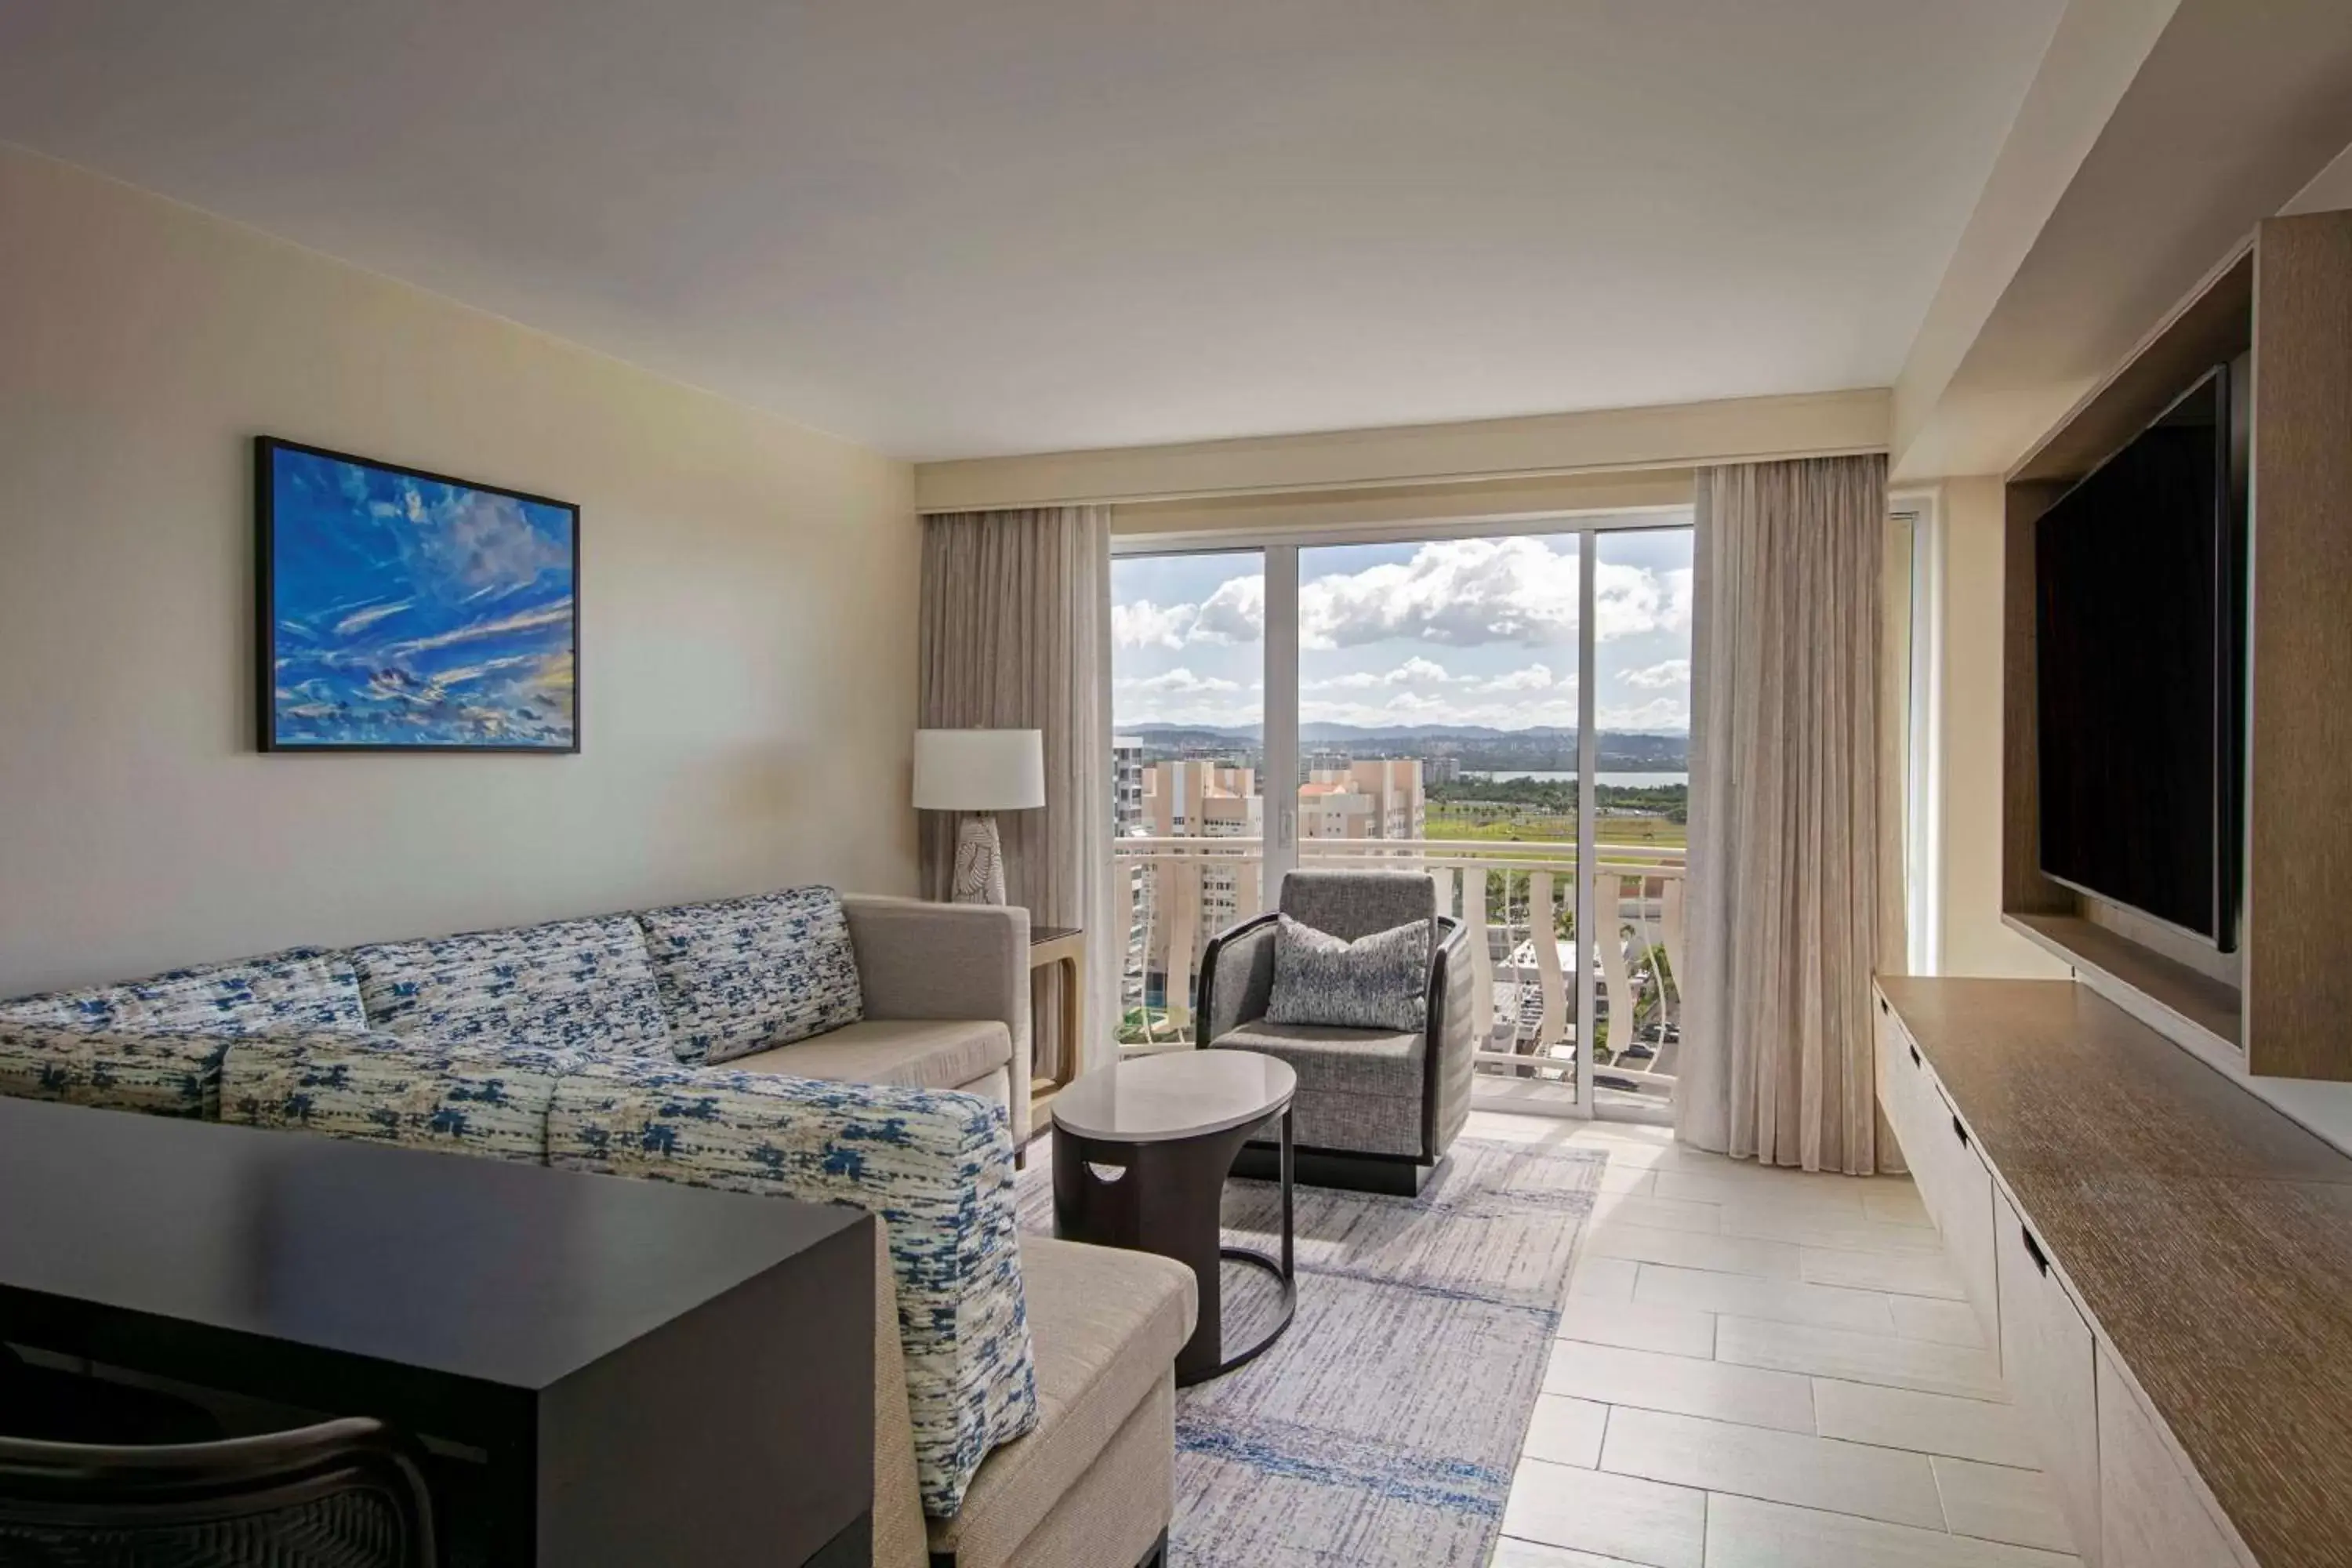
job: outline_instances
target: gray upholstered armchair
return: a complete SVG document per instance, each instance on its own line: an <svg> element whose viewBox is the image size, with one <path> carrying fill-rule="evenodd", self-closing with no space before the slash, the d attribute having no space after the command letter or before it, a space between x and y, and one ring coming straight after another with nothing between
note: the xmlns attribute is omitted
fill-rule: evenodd
<svg viewBox="0 0 2352 1568"><path fill-rule="evenodd" d="M1284 877L1276 910L1234 926L1213 939L1202 960L1196 998L1196 1034L1202 1046L1270 1054L1292 1066L1299 1079L1294 1104L1297 1180L1317 1184L1411 1194L1417 1193L1464 1125L1469 1110L1475 1037L1467 931L1459 921L1437 914L1435 887L1429 875L1406 872L1293 870ZM1265 1018L1274 982L1276 934L1280 914L1348 942L1424 918L1434 922L1426 1027L1415 1033L1271 1022ZM1247 1145L1234 1168L1236 1174L1274 1175L1276 1151L1270 1140Z"/></svg>

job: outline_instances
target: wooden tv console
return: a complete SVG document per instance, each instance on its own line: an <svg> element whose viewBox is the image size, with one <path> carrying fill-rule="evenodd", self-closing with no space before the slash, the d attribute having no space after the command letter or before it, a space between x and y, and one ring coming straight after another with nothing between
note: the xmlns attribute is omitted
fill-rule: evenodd
<svg viewBox="0 0 2352 1568"><path fill-rule="evenodd" d="M2352 1160L2094 992L2074 981L1885 978L1877 983L1878 1097L2064 1506L2084 1563L2111 1568L2291 1568L2352 1563Z"/></svg>

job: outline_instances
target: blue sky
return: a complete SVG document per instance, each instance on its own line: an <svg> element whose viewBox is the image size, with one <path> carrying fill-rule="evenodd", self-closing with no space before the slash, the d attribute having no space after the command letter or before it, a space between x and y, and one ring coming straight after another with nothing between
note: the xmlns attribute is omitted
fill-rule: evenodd
<svg viewBox="0 0 2352 1568"><path fill-rule="evenodd" d="M574 725L572 515L563 509L423 479L282 448L274 452L277 733L283 743L570 745Z"/></svg>
<svg viewBox="0 0 2352 1568"><path fill-rule="evenodd" d="M1576 722L1579 540L1567 534L1301 549L1300 718L1362 725L1484 724L1506 730ZM1259 722L1263 710L1263 574L1259 554L1122 557L1113 563L1116 722L1123 727L1155 721L1235 725ZM1596 706L1602 729L1681 733L1687 731L1691 538L1686 526L1601 532L1597 544Z"/></svg>

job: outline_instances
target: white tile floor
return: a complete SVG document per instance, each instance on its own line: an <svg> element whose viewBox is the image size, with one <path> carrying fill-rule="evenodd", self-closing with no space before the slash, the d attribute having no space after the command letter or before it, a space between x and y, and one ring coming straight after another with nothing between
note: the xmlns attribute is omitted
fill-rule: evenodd
<svg viewBox="0 0 2352 1568"><path fill-rule="evenodd" d="M2078 1568L2053 1495L1911 1183L1902 1178L1853 1179L1770 1170L1681 1148L1661 1129L1480 1112L1469 1133L1606 1150L1611 1163L1568 1295L1539 1404L1517 1468L1494 1568Z"/></svg>

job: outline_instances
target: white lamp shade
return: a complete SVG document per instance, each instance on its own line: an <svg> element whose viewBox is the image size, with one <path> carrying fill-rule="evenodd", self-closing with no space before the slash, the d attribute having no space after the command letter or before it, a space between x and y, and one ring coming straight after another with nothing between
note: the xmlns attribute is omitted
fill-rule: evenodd
<svg viewBox="0 0 2352 1568"><path fill-rule="evenodd" d="M915 739L913 804L917 809L985 812L1036 808L1045 805L1042 734L1040 730L970 729L962 730L918 730Z"/></svg>

